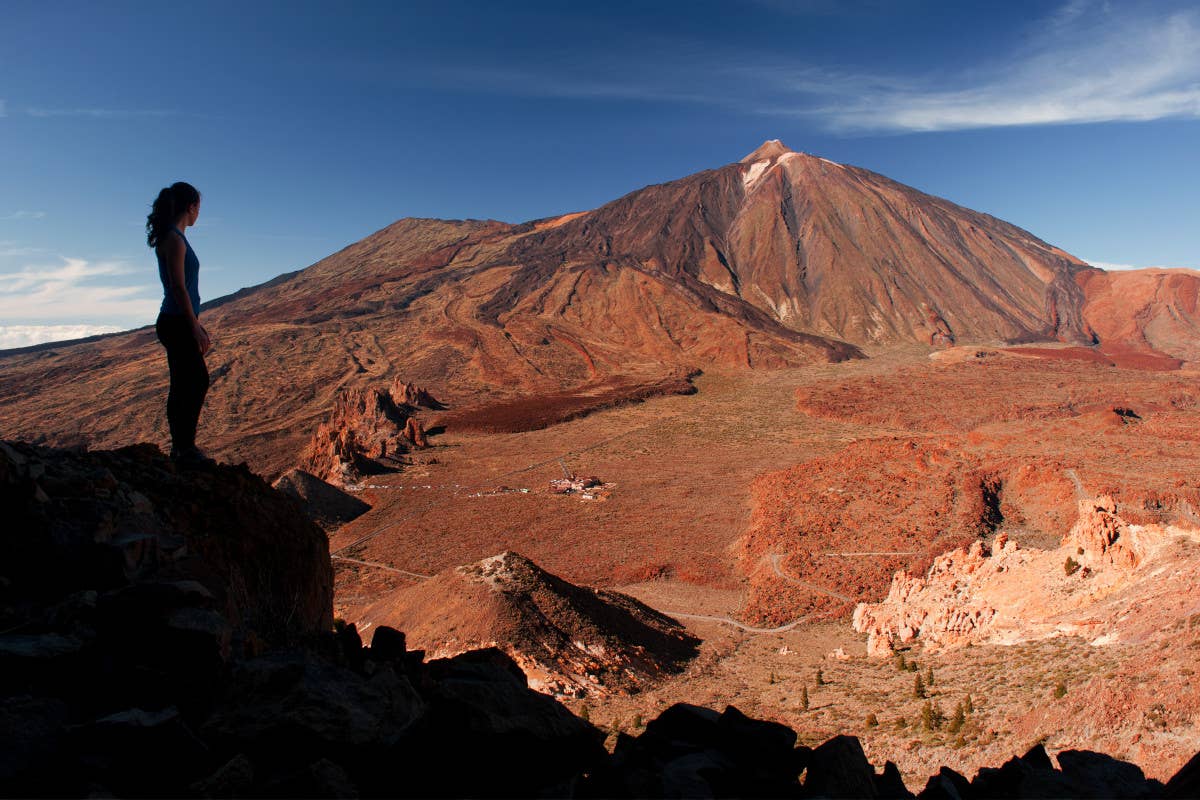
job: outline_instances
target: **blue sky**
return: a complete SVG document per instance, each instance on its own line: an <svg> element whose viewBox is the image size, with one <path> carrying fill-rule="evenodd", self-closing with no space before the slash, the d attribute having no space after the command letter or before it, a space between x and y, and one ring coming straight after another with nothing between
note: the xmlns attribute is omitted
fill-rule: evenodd
<svg viewBox="0 0 1200 800"><path fill-rule="evenodd" d="M1200 8L1193 2L986 2L779 0L664 2L186 3L53 3L6 0L0 7L0 347L152 322L161 292L142 228L150 200L168 182L188 179L205 195L200 224L189 236L201 259L201 292L207 300L307 265L403 216L517 220L592 208L631 190L737 160L768 137L839 162L852 163L1014 223L1094 264L1200 267Z"/></svg>

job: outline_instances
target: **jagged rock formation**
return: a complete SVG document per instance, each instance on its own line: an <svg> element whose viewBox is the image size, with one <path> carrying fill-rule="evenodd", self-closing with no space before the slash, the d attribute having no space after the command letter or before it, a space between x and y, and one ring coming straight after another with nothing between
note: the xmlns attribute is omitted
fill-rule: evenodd
<svg viewBox="0 0 1200 800"><path fill-rule="evenodd" d="M1158 525L1132 525L1120 517L1111 496L1079 501L1079 518L1063 538L1062 546L1053 550L1022 549L1002 531L989 546L980 541L937 557L924 576L897 571L884 602L858 604L853 615L854 629L868 634L868 654L888 657L898 648L921 644L928 648L950 647L981 641L1008 643L1059 635L1082 635L1099 644L1145 635L1147 613L1167 613L1168 607L1150 600L1171 588L1181 597L1197 597L1197 589L1187 574L1200 563L1200 530ZM1130 609L1141 609L1141 618L1130 615Z"/></svg>
<svg viewBox="0 0 1200 800"><path fill-rule="evenodd" d="M387 391L376 388L343 390L337 397L327 420L318 427L302 457L300 468L316 475L334 486L344 486L367 474L385 471L388 464L396 465L398 457L413 447L423 448L428 446L424 430L419 420L414 417L417 402L430 407L441 407L425 390L397 380Z"/></svg>
<svg viewBox="0 0 1200 800"><path fill-rule="evenodd" d="M405 630L411 642L441 658L481 647L499 647L514 659L528 676L531 687L558 696L581 696L618 691L635 691L680 670L696 655L698 642L680 624L626 595L610 591L575 586L549 573L517 553L507 552L476 563L448 570L415 587L398 590L376 601L361 614L357 623L364 628L381 624Z"/></svg>
<svg viewBox="0 0 1200 800"><path fill-rule="evenodd" d="M298 469L293 469L281 476L273 485L275 489L297 500L307 515L323 528L327 530L337 527L360 516L370 509L370 505L305 471ZM408 422L412 423L414 419L410 418Z"/></svg>

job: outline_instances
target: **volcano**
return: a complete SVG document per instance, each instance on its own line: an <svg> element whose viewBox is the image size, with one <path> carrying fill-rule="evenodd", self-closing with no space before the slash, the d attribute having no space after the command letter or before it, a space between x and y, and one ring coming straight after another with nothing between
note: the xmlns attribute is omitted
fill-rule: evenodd
<svg viewBox="0 0 1200 800"><path fill-rule="evenodd" d="M223 458L241 458L274 477L290 467L341 391L408 381L427 387L456 413L455 423L469 425L473 411L534 398L572 408L609 405L678 385L697 370L775 368L859 358L892 345L1056 341L1095 345L1097 329L1085 318L1085 286L1108 286L1086 276L1104 273L1013 225L896 183L876 173L791 150L773 139L736 163L636 191L594 210L517 224L492 221L401 220L304 269L211 302L201 312L218 345L208 358L213 382L200 433ZM4 435L52 443L109 446L135 439L164 440L165 359L149 328L78 343L45 345L0 355L0 428ZM1119 325L1114 330L1126 345L1137 338ZM549 410L546 420L568 418Z"/></svg>

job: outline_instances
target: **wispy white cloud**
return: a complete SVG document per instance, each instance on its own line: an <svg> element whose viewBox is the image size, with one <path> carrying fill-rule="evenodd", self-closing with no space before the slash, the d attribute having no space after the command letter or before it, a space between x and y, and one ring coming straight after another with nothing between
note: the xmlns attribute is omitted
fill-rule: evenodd
<svg viewBox="0 0 1200 800"><path fill-rule="evenodd" d="M38 219L42 219L46 217L46 212L42 211L35 211L19 210L6 215L0 216L0 221L29 220Z"/></svg>
<svg viewBox="0 0 1200 800"><path fill-rule="evenodd" d="M99 334L117 332L124 329L114 325L16 325L12 326L0 326L0 350L24 347L50 342L71 340Z"/></svg>
<svg viewBox="0 0 1200 800"><path fill-rule="evenodd" d="M439 71L430 78L445 87L527 96L588 100L624 100L705 104L765 115L803 118L831 131L916 132L1033 125L1152 120L1175 117L1200 118L1200 8L1159 3L1109 3L1102 0L1068 0L1029 24L1022 43L996 58L930 74L886 74L845 66L836 69L796 58L766 56L756 51L722 51L714 44L648 38L634 49L647 55L634 59L607 52L539 53L539 59L522 64L460 66ZM760 7L779 13L815 14L831 7L828 3L755 0Z"/></svg>
<svg viewBox="0 0 1200 800"><path fill-rule="evenodd" d="M87 117L101 119L131 118L146 117L164 117L176 115L181 112L166 110L142 109L77 108L40 108L35 107L23 109L23 113L28 116L38 118L65 117Z"/></svg>
<svg viewBox="0 0 1200 800"><path fill-rule="evenodd" d="M134 274L133 268L124 262L94 262L83 259L63 257L57 265L28 265L16 271L0 273L0 319L25 322L46 320L61 324L90 323L133 324L153 318L158 306L157 287L143 284L122 285L117 278Z"/></svg>
<svg viewBox="0 0 1200 800"><path fill-rule="evenodd" d="M836 130L930 131L1029 125L1151 120L1174 117L1200 117L1200 12L1194 9L1158 14L1155 5L1137 7L1075 0L1060 7L1031 31L1027 44L1001 61L977 66L956 79L908 77L887 85L869 75L829 75L825 89L811 79L795 83L793 92L826 94L824 102L759 108L764 112L816 118Z"/></svg>

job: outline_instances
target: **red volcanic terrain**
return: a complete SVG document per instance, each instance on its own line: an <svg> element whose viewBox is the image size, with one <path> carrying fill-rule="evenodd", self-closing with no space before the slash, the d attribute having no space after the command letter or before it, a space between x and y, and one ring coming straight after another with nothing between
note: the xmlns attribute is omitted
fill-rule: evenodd
<svg viewBox="0 0 1200 800"><path fill-rule="evenodd" d="M568 409L604 406L673 386L696 369L784 367L862 357L862 348L908 343L1063 341L1091 344L1096 332L1084 315L1087 265L1020 229L865 171L767 143L738 163L642 189L592 211L516 225L493 222L404 219L307 268L208 303L202 315L218 342L208 361L214 379L201 433L216 452L275 476L292 466L341 391L408 381L425 387L452 409L455 424L495 428L489 406L546 396ZM5 434L59 443L117 444L132 437L163 441L164 358L149 329L74 344L42 346L2 356L0 426ZM539 415L552 422L565 416L550 407Z"/></svg>
<svg viewBox="0 0 1200 800"><path fill-rule="evenodd" d="M871 760L892 759L918 785L944 763L968 770L1046 745L1053 752L1097 746L1164 780L1200 747L1197 693L1180 688L1200 644L1200 600L1193 591L1200 526L1200 274L1181 269L1105 273L1011 225L852 166L837 164L769 141L741 161L636 191L594 210L524 223L403 219L305 269L209 303L202 314L217 343L200 437L221 461L246 461L322 521L334 562L334 614L362 630L394 625L435 656L496 644L544 691L589 700L592 719L609 731L633 731L675 702L730 705L795 728L809 745L845 731L860 735ZM166 358L148 329L0 354L0 438L99 448L143 440L165 444Z"/></svg>

